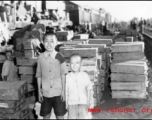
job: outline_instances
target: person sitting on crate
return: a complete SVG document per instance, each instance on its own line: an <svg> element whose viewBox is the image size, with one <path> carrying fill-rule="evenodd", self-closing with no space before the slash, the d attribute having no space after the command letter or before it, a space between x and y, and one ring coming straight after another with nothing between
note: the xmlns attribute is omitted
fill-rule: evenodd
<svg viewBox="0 0 152 120"><path fill-rule="evenodd" d="M6 60L3 65L2 70L2 80L5 81L18 81L17 67L15 65L13 60L14 58L12 51L6 51L5 56L6 54Z"/></svg>

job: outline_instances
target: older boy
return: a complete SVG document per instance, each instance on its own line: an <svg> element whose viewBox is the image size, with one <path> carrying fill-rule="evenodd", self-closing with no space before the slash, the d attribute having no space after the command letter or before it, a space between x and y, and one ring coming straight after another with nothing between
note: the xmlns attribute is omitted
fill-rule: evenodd
<svg viewBox="0 0 152 120"><path fill-rule="evenodd" d="M72 72L67 74L66 77L66 106L68 109L68 119L88 119L88 109L90 106L91 93L92 85L89 77L87 73L80 71L82 62L82 58L78 55L75 54L70 57L70 65Z"/></svg>
<svg viewBox="0 0 152 120"><path fill-rule="evenodd" d="M56 114L57 119L63 119L65 114L66 114L65 101L65 75L67 72L65 61L64 57L59 53L55 51L55 47L57 44L57 39L55 35L56 34L46 34L44 37L44 46L46 50L46 51L39 56L38 60L37 71L36 76L38 80L38 85L39 101L42 102L41 108L40 115L44 117L44 119L49 119L52 108L54 108L55 116Z"/></svg>

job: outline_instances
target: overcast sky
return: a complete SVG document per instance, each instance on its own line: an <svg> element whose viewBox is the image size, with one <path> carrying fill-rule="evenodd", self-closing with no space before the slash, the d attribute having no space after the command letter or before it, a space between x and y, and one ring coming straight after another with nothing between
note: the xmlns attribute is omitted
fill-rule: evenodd
<svg viewBox="0 0 152 120"><path fill-rule="evenodd" d="M122 20L127 21L133 18L134 17L135 17L141 18L142 17L146 19L148 18L152 18L152 1L72 1L79 4L87 5L96 9L103 8L113 16L119 20Z"/></svg>

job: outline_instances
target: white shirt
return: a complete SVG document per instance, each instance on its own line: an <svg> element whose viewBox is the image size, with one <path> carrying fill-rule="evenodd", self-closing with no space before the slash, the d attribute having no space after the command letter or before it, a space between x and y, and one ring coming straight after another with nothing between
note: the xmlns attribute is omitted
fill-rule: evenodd
<svg viewBox="0 0 152 120"><path fill-rule="evenodd" d="M87 91L92 89L92 87L93 87L89 77L87 73L83 72L78 72L80 73L74 74L72 71L70 74L69 72L66 76L66 104L69 105L85 104L87 104Z"/></svg>

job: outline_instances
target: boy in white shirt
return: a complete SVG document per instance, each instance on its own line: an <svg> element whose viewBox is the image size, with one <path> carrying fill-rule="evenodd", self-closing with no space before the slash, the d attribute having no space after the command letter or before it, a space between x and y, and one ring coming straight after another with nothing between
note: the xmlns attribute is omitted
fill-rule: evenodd
<svg viewBox="0 0 152 120"><path fill-rule="evenodd" d="M82 59L80 55L75 54L70 57L70 62L71 72L66 75L66 105L68 112L68 119L88 119L88 107L89 109L91 102L90 104L91 98L91 93L92 85L89 77L87 73L80 71L82 62Z"/></svg>

